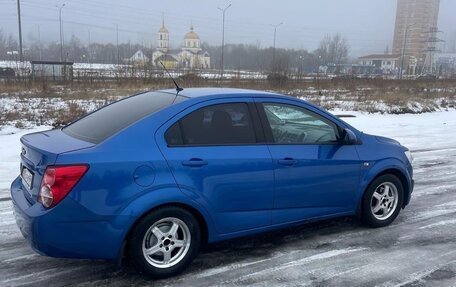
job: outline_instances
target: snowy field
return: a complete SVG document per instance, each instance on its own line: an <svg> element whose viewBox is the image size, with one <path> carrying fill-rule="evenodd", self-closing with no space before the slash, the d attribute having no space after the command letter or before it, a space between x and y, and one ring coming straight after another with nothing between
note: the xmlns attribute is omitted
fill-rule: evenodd
<svg viewBox="0 0 456 287"><path fill-rule="evenodd" d="M100 261L57 259L37 255L26 245L14 221L8 192L9 184L18 173L20 145L19 137L28 131L6 128L0 131L0 286L57 286L68 285L91 286L229 286L233 285L250 286L456 286L456 110L421 114L386 115L349 112L334 112L339 115L351 114L357 117L344 119L362 131L395 138L413 151L416 184L411 203L399 216L391 226L380 229L370 229L363 226L355 219L345 218L306 225L252 237L229 241L206 247L186 272L178 277L160 281L150 281L139 275L127 264L121 269L117 269L114 264Z"/></svg>

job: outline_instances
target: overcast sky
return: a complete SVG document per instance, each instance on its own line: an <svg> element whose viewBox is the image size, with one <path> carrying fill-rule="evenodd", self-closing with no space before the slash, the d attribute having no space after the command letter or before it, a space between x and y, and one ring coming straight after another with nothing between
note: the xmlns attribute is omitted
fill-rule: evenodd
<svg viewBox="0 0 456 287"><path fill-rule="evenodd" d="M273 29L270 24L284 23L277 29L277 47L315 49L322 37L326 34L340 33L349 40L351 56L357 56L367 53L383 52L388 45L391 49L393 36L396 5L396 0L287 0L275 1L253 0L195 0L191 1L179 0L156 1L152 0L91 0L21 0L22 8L23 37L25 44L38 36L39 29L42 41L58 41L58 9L54 6L64 4L63 13L65 39L69 39L73 33L85 43L89 42L89 32L91 42L116 42L116 25L119 25L119 42L138 42L155 46L156 33L161 25L163 13L166 25L170 32L171 45L175 47L180 45L185 34L192 23L203 41L212 44L221 44L222 14L217 8L233 4L226 12L226 43L237 43L259 44L263 47L272 46L273 40ZM445 32L441 37L448 40L447 45L452 45L456 35L456 0L441 0L439 28ZM17 34L17 23L16 0L0 0L0 27L7 33Z"/></svg>

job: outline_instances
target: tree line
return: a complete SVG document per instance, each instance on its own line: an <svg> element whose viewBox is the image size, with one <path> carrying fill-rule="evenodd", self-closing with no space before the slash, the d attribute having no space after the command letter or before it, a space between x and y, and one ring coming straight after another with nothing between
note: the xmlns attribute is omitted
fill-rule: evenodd
<svg viewBox="0 0 456 287"><path fill-rule="evenodd" d="M318 48L312 52L304 49L265 48L257 44L226 44L224 51L224 61L225 69L241 70L287 72L291 71L301 73L315 72L319 66L330 64L341 64L348 63L349 45L346 39L339 34L325 36L321 41ZM64 45L64 60L81 63L103 63L107 64L128 63L128 59L138 50L142 50L149 59L151 59L154 48L135 43L122 43L117 45L110 43L91 43L89 46L73 35ZM35 40L24 47L24 60L37 60L60 61L60 43L56 42L43 44ZM0 28L0 60L17 60L19 56L10 52L19 50L18 42L12 34L6 35ZM202 48L211 54L211 67L217 70L220 66L221 46L203 43Z"/></svg>

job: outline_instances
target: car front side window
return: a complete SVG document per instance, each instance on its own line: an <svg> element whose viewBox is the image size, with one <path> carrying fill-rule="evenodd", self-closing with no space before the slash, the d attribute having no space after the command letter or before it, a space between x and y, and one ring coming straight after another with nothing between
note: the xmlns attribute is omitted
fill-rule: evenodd
<svg viewBox="0 0 456 287"><path fill-rule="evenodd" d="M336 125L330 121L319 115L303 108L293 105L273 103L265 103L263 106L269 126L271 130L274 143L279 144L321 144L334 143L338 142L338 130Z"/></svg>

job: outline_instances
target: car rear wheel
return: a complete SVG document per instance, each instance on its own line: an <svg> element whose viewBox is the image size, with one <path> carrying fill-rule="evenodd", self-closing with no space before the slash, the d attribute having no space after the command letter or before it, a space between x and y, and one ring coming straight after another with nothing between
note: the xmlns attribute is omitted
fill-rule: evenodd
<svg viewBox="0 0 456 287"><path fill-rule="evenodd" d="M134 264L143 272L154 278L164 278L176 275L181 272L187 267L197 254L200 246L200 232L198 223L192 214L183 209L175 207L168 207L158 209L150 213L139 222L134 229L131 237L129 241L129 247L130 255Z"/></svg>
<svg viewBox="0 0 456 287"><path fill-rule="evenodd" d="M375 179L370 185L363 198L362 207L362 220L368 225L374 227L383 227L388 225L393 222L399 213L403 203L403 187L401 181L395 176L390 174L386 174Z"/></svg>

